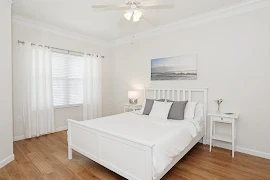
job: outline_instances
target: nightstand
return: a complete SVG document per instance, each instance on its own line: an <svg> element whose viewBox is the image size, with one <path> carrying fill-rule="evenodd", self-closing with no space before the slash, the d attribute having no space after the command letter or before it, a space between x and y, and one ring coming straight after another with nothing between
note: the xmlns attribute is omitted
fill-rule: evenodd
<svg viewBox="0 0 270 180"><path fill-rule="evenodd" d="M235 121L238 119L239 115L238 113L230 114L226 114L219 112L214 112L208 114L210 117L210 153L212 150L212 141L215 140L231 143L232 145L232 156L234 159L235 145L236 130ZM224 123L229 124L233 127L232 128L231 136L229 135L218 134L215 127L216 123Z"/></svg>
<svg viewBox="0 0 270 180"><path fill-rule="evenodd" d="M142 105L132 104L125 104L124 107L124 112L127 112L139 110L142 108Z"/></svg>

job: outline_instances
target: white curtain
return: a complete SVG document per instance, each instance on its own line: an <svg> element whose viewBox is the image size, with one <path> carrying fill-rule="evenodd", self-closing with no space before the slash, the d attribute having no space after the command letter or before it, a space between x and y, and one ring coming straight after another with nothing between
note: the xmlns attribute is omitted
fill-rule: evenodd
<svg viewBox="0 0 270 180"><path fill-rule="evenodd" d="M101 75L101 58L95 55L89 55L85 54L84 57L84 71L83 98L83 119L86 120L98 118L102 116L102 96Z"/></svg>
<svg viewBox="0 0 270 180"><path fill-rule="evenodd" d="M30 43L25 43L24 45L20 44L21 53L20 57L23 62L24 66L23 68L24 72L22 92L23 96L23 112L24 128L25 138L29 138L55 132L54 111L53 101L52 86L52 64L51 49L46 47L40 46L35 46Z"/></svg>

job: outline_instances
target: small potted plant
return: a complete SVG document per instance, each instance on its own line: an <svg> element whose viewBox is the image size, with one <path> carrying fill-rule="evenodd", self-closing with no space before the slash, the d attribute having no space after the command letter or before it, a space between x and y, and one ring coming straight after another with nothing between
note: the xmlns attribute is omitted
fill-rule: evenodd
<svg viewBox="0 0 270 180"><path fill-rule="evenodd" d="M219 99L217 100L213 100L217 103L218 107L217 111L220 112L220 106L223 101L223 99Z"/></svg>

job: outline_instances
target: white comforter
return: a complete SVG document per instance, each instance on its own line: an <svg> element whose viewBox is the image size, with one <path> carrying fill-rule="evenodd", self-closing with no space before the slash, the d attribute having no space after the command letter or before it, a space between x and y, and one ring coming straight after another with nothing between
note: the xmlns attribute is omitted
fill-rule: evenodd
<svg viewBox="0 0 270 180"><path fill-rule="evenodd" d="M141 115L134 113L130 112L121 114L97 119L93 120L83 121L82 123L92 128L133 141L147 145L153 146L153 178L155 179L159 177L170 163L174 157L180 154L189 144L192 140L197 134L199 130L196 122L189 120L178 121L170 120L163 121L147 116Z"/></svg>

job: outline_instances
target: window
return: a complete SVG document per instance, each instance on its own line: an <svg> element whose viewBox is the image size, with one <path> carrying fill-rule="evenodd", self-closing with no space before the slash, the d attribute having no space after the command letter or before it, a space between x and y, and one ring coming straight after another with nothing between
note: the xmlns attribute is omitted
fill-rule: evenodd
<svg viewBox="0 0 270 180"><path fill-rule="evenodd" d="M79 105L83 103L83 66L84 60L83 62L83 57L74 55L67 54L56 52L52 52L52 76L53 92L53 96L54 106L63 107L70 106Z"/></svg>

